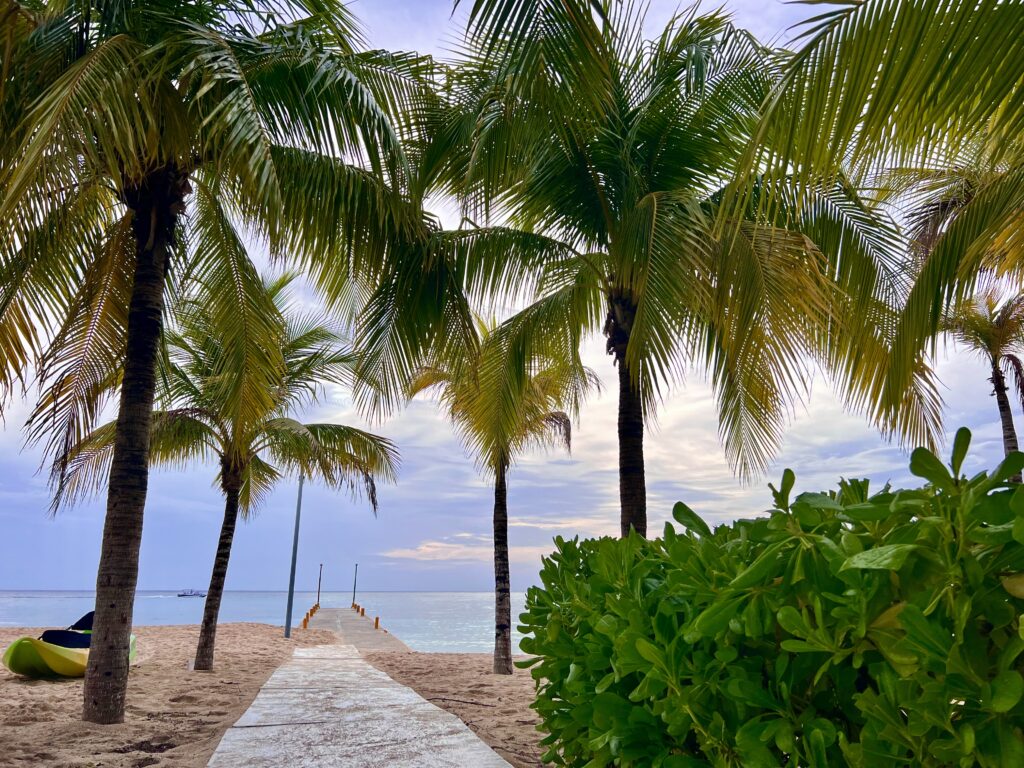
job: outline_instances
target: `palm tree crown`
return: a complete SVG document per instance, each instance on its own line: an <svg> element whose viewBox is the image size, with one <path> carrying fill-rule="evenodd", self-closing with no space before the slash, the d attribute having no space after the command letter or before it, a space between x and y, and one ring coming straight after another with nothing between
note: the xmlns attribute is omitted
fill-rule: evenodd
<svg viewBox="0 0 1024 768"><path fill-rule="evenodd" d="M942 329L970 351L980 356L990 368L993 393L997 400L1003 436L1005 454L1018 450L1018 442L1007 391L1007 377L1014 381L1018 397L1024 407L1024 362L1020 359L1024 349L1024 295L1016 295L1003 301L995 289L990 288L972 299L958 304L943 318Z"/></svg>
<svg viewBox="0 0 1024 768"><path fill-rule="evenodd" d="M502 327L512 351L546 338L578 338L587 331L603 330L619 373L620 492L623 533L646 530L643 426L689 365L708 370L718 395L721 431L728 454L742 476L764 468L778 445L793 403L805 395L811 377L806 362L817 358L841 379L852 405L867 410L889 430L927 442L937 431L929 397L908 399L898 416L872 408L887 317L901 288L898 241L889 223L863 204L848 184L821 185L764 219L755 200L723 234L717 223L720 202L741 162L778 72L778 57L720 15L680 14L653 40L645 39L640 4L600 2L535 2L509 7L483 0L475 4L468 49L447 80L449 106L434 134L448 159L437 175L463 199L469 215L500 214L539 242L505 260L502 285L535 300ZM767 174L760 181L765 193L783 183Z"/></svg>
<svg viewBox="0 0 1024 768"><path fill-rule="evenodd" d="M376 479L394 480L398 455L391 441L355 428L329 423L304 424L294 418L295 412L318 401L328 384L351 383L354 356L340 348L337 333L313 318L301 316L288 307L286 288L292 278L287 276L267 286L268 301L279 311L270 319L278 327L273 346L281 351L281 363L265 374L273 380L260 409L233 407L249 386L237 368L235 359L204 312L206 293L178 308L176 326L168 334L167 351L160 374L159 409L153 413L150 460L153 465L185 466L197 461L216 460L219 466L218 482L226 499L225 518L196 657L196 669L212 669L214 636L235 523L239 514L245 519L257 508L278 480L286 475L301 475L339 489L362 490L376 513ZM54 503L72 502L85 493L102 488L107 480L114 446L115 422L96 429L67 454L66 481Z"/></svg>

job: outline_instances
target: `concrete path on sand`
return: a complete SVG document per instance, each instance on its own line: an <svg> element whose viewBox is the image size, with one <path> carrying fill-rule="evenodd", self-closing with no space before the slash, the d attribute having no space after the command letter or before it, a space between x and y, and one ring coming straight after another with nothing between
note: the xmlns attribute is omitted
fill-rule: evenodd
<svg viewBox="0 0 1024 768"><path fill-rule="evenodd" d="M460 719L433 705L363 660L354 646L340 644L295 650L293 658L274 672L243 716L228 730L208 763L208 768L276 768L280 766L303 768L510 768L509 764L482 742Z"/></svg>

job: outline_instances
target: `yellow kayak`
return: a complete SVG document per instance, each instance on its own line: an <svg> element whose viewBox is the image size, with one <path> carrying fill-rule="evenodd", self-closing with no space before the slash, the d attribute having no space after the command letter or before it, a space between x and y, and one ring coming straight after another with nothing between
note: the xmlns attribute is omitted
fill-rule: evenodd
<svg viewBox="0 0 1024 768"><path fill-rule="evenodd" d="M84 677L88 659L89 647L67 647L66 638L56 638L61 644L46 641L40 638L23 637L14 641L5 651L2 659L3 665L16 674L31 677ZM130 661L136 658L136 638L133 633L130 642ZM88 634L58 631L61 635L80 634L88 643ZM54 631L43 633L47 637Z"/></svg>

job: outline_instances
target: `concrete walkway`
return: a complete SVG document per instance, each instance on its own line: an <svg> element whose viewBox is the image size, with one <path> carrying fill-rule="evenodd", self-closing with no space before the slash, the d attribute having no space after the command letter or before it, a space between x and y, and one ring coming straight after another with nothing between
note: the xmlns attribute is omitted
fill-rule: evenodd
<svg viewBox="0 0 1024 768"><path fill-rule="evenodd" d="M461 720L433 705L364 661L354 646L340 644L295 650L293 659L275 671L242 717L227 731L208 764L208 768L419 768L509 768L509 764L482 742Z"/></svg>
<svg viewBox="0 0 1024 768"><path fill-rule="evenodd" d="M330 630L339 635L343 644L354 646L360 653L370 651L410 651L404 643L393 635L380 629L374 629L373 617L363 617L350 608L348 609L320 609L309 622L309 628Z"/></svg>

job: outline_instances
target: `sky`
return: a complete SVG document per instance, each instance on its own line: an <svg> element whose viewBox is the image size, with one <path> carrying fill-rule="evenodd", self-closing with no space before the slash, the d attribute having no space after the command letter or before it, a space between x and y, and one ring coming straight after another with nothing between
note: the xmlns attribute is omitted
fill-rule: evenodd
<svg viewBox="0 0 1024 768"><path fill-rule="evenodd" d="M431 400L416 400L400 415L373 429L397 442L403 458L398 484L379 488L380 510L376 518L366 503L308 483L304 492L296 588L315 589L319 563L324 563L324 590L350 590L354 563L359 562L360 590L491 590L491 491ZM840 477L870 477L873 483L909 484L907 452L883 440L862 416L845 412L824 380L815 380L809 403L797 409L777 460L764 477L742 485L731 472L719 441L713 394L701 376L692 374L672 392L646 437L649 532L660 532L676 500L683 500L712 523L757 515L769 506L768 482L777 481L786 466L796 471L798 491L833 487ZM618 535L618 514L615 371L600 339L591 339L584 350L587 363L603 377L603 392L588 402L574 431L572 452L526 455L509 476L510 539L513 589L523 589L535 582L541 556L551 551L553 537ZM49 495L39 452L22 446L27 405L16 402L0 424L0 590L91 589L94 585L102 531L104 500L99 498L53 517L48 515ZM151 476L140 563L139 589L203 588L207 584L223 510L213 466L198 466L188 472L155 471ZM297 483L286 479L256 515L237 529L226 588L279 591L287 587ZM963 424L975 433L967 471L995 465L1002 453L997 411L983 364L950 346L937 359L950 435ZM452 17L450 0L360 0L352 5L374 47L444 54L459 31L458 16ZM763 40L784 41L791 26L820 8L765 0L733 0L724 4L737 22ZM300 418L364 426L344 391L332 390L320 406ZM648 15L649 28L656 29L677 9L676 3L654 1Z"/></svg>

